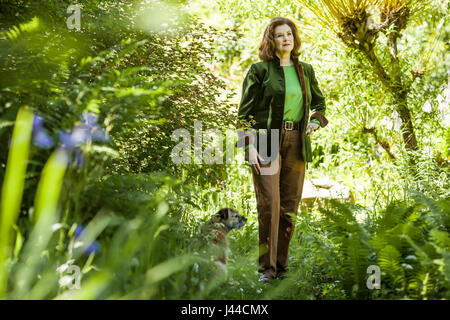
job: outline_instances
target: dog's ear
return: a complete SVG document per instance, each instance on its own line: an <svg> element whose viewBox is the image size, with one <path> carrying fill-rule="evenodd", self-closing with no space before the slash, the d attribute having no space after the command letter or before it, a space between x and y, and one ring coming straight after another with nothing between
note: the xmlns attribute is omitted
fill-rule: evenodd
<svg viewBox="0 0 450 320"><path fill-rule="evenodd" d="M224 220L228 219L228 208L222 208L221 211L220 209L216 215L220 217L222 219L226 219Z"/></svg>

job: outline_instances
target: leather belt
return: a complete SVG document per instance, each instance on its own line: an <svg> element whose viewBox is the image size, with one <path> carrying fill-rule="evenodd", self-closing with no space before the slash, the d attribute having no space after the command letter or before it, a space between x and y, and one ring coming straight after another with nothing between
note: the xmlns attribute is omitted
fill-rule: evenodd
<svg viewBox="0 0 450 320"><path fill-rule="evenodd" d="M295 130L299 130L300 126L300 124L299 122L287 121L282 121L282 129L283 127L286 131Z"/></svg>

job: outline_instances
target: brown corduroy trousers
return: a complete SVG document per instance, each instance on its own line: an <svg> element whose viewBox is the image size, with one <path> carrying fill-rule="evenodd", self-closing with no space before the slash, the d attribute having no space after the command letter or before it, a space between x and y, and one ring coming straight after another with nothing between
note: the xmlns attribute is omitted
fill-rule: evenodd
<svg viewBox="0 0 450 320"><path fill-rule="evenodd" d="M284 127L281 131L281 142L277 158L272 163L266 164L262 164L261 168L272 166L276 168L271 175L258 175L252 166L253 180L257 203L259 230L259 271L265 273L269 273L273 276L284 274L287 270L289 245L295 227L295 223L287 213L297 214L299 203L301 199L305 173L305 163L302 158L300 144L300 135L298 130L285 130Z"/></svg>

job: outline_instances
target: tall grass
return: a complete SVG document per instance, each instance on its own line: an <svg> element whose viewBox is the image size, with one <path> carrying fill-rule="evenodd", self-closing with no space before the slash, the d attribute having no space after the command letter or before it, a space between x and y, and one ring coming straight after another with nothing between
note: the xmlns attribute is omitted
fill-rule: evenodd
<svg viewBox="0 0 450 320"><path fill-rule="evenodd" d="M2 188L0 216L0 298L4 297L7 283L7 277L9 265L8 260L12 251L13 238L15 234L13 229L19 214L24 187L24 183L28 159L33 121L33 113L28 109L24 107L19 110L13 132L8 158L6 172Z"/></svg>

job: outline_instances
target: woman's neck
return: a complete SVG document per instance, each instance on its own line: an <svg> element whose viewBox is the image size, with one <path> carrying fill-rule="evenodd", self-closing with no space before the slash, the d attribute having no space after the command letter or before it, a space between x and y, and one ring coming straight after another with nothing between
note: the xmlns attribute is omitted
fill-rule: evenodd
<svg viewBox="0 0 450 320"><path fill-rule="evenodd" d="M293 65L293 60L292 62L290 52L286 52L282 54L281 55L278 51L276 54L277 56L280 60L280 66L288 66Z"/></svg>

